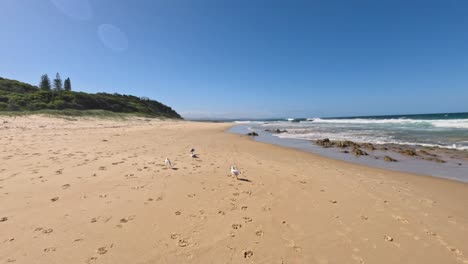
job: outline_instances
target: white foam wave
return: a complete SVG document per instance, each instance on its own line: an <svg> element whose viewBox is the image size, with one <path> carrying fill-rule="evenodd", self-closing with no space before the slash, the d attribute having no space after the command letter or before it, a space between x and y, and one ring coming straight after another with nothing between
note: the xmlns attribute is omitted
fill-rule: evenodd
<svg viewBox="0 0 468 264"><path fill-rule="evenodd" d="M315 132L311 133L288 133L274 134L272 135L281 138L299 139L308 140L315 140L319 139L328 138L331 140L349 140L357 142L363 142L375 144L387 144L410 145L414 146L435 147L462 150L468 150L468 146L462 146L455 144L450 145L434 144L415 142L402 141L396 140L392 137L380 136L371 136L355 135L351 135L347 133L320 133Z"/></svg>
<svg viewBox="0 0 468 264"><path fill-rule="evenodd" d="M407 125L411 124L430 125L435 127L444 128L457 128L468 129L468 119L454 119L444 120L440 119L436 120L409 119L400 118L398 119L336 119L328 119L314 118L313 121L302 121L304 124L308 123L317 124L321 123L336 124L398 124Z"/></svg>

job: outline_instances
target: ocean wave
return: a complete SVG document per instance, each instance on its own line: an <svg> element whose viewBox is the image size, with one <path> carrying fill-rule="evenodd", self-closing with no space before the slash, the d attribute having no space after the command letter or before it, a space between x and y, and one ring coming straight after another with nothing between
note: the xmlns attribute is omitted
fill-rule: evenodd
<svg viewBox="0 0 468 264"><path fill-rule="evenodd" d="M315 140L319 139L328 138L331 140L348 140L361 143L384 144L410 145L413 146L436 147L442 148L462 150L468 150L468 146L453 144L446 144L448 145L441 144L429 143L417 142L413 142L398 140L388 136L374 136L352 135L348 133L319 133L315 132L309 133L297 133L299 131L295 131L296 133L288 133L274 134L272 135L281 138L297 139L308 140Z"/></svg>
<svg viewBox="0 0 468 264"><path fill-rule="evenodd" d="M434 120L412 119L401 118L395 119L340 119L327 119L315 118L311 121L302 121L299 123L306 124L318 124L322 123L327 124L391 124L414 125L429 125L434 127L443 128L455 128L468 129L468 119L440 119Z"/></svg>

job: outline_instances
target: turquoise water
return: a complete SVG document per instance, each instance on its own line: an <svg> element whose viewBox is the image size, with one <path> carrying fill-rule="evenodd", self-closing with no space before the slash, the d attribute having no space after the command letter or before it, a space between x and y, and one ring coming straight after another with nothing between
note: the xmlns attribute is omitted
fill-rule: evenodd
<svg viewBox="0 0 468 264"><path fill-rule="evenodd" d="M334 140L350 140L358 142L366 142L378 144L387 144L391 143L395 144L416 145L447 148L463 150L468 150L468 113L441 113L439 114L399 115L377 116L349 117L319 118L309 118L262 120L250 120L236 121L237 123L248 124L249 127L257 129L274 129L287 130L286 133L275 134L274 136L281 138L287 138L313 140L327 138Z"/></svg>

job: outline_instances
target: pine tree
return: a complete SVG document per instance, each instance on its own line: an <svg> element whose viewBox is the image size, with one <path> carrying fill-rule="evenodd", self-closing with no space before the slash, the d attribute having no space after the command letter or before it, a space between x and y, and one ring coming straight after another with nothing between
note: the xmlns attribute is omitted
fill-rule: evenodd
<svg viewBox="0 0 468 264"><path fill-rule="evenodd" d="M64 84L64 90L67 91L71 91L71 83L70 78L66 78L68 79L65 79Z"/></svg>
<svg viewBox="0 0 468 264"><path fill-rule="evenodd" d="M61 91L63 87L62 86L62 81L60 76L58 72L56 75L56 78L54 80L54 90L57 91Z"/></svg>
<svg viewBox="0 0 468 264"><path fill-rule="evenodd" d="M45 74L41 76L41 80L39 86L41 90L47 90L47 91L51 90L51 85L50 80L47 74Z"/></svg>

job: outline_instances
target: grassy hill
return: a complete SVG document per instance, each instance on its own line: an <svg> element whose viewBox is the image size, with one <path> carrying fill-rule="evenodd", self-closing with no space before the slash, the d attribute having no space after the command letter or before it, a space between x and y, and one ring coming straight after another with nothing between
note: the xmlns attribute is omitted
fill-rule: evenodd
<svg viewBox="0 0 468 264"><path fill-rule="evenodd" d="M154 117L160 117L180 119L182 118L178 113L171 108L157 101L146 98L141 98L129 95L112 94L104 93L91 94L82 92L66 91L50 91L40 90L38 87L25 83L0 77L0 111L19 111L17 112L28 111L61 110L103 110L118 113L126 113L142 115ZM79 113L79 111L68 111L68 113Z"/></svg>

